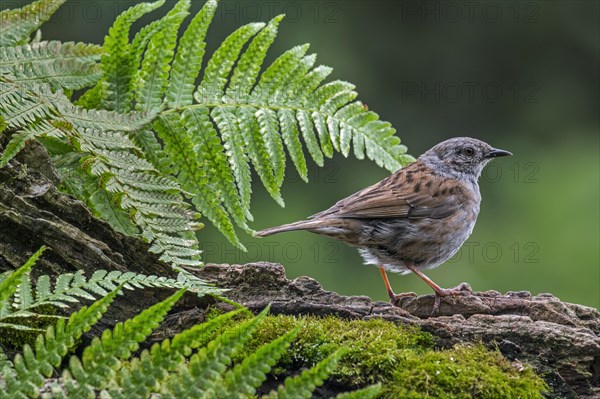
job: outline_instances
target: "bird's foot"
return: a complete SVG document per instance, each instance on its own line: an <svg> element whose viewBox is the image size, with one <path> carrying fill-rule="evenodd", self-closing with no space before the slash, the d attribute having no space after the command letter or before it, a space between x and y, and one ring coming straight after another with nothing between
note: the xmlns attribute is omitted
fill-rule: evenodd
<svg viewBox="0 0 600 399"><path fill-rule="evenodd" d="M473 293L471 286L465 282L461 282L458 286L451 288L445 289L441 288L436 292L437 296L441 297L450 296L462 296L469 295Z"/></svg>
<svg viewBox="0 0 600 399"><path fill-rule="evenodd" d="M436 292L434 304L432 311L432 315L438 315L441 301L441 297L452 296L465 296L472 295L473 291L470 285L466 282L462 282L457 286L449 289L439 288Z"/></svg>
<svg viewBox="0 0 600 399"><path fill-rule="evenodd" d="M400 303L402 298L406 298L408 297L413 298L417 297L417 294L413 292L406 292L408 293L393 294L393 296L390 296L391 301L390 299L391 304L395 306L400 307Z"/></svg>

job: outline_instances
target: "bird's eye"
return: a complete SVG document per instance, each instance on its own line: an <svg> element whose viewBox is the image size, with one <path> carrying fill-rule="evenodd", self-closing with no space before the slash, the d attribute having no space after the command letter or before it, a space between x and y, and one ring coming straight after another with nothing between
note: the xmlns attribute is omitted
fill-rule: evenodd
<svg viewBox="0 0 600 399"><path fill-rule="evenodd" d="M473 147L471 147L467 146L462 149L462 153L466 156L468 156L470 157L474 155L475 151Z"/></svg>

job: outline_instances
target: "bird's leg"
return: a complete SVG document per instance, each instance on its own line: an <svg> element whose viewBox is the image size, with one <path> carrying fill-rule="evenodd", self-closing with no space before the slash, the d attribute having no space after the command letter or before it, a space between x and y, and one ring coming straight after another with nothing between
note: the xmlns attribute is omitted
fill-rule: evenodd
<svg viewBox="0 0 600 399"><path fill-rule="evenodd" d="M395 298L395 294L392 289L390 284L385 270L383 267L379 267L379 270L383 280L389 297L392 302L393 302Z"/></svg>
<svg viewBox="0 0 600 399"><path fill-rule="evenodd" d="M441 297L449 296L453 296L468 295L472 293L472 290L469 284L464 282L460 284L456 287L448 289L443 288L438 285L414 266L406 265L409 270L418 276L428 284L435 292L436 296L433 308L432 314L437 314L439 310L440 303Z"/></svg>
<svg viewBox="0 0 600 399"><path fill-rule="evenodd" d="M384 282L390 301L393 305L397 305L400 298L407 296L415 296L415 294L411 292L412 293L407 293L395 294L391 287L385 270L383 266L379 266L380 273Z"/></svg>

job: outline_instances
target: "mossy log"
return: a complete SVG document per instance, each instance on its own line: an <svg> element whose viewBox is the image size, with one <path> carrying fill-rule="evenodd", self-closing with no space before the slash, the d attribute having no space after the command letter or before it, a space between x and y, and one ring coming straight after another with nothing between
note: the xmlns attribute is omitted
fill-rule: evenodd
<svg viewBox="0 0 600 399"><path fill-rule="evenodd" d="M469 296L443 299L438 315L432 316L433 295L405 297L398 307L362 296L348 297L325 291L315 279L304 277L287 280L283 265L262 262L243 265L207 265L196 274L227 290L227 296L256 312L271 303L274 314L332 316L353 320L378 318L419 327L437 338L436 344L443 349L459 343L481 342L491 348L497 348L509 361L530 363L552 389L549 398L585 398L600 397L600 313L595 309L581 305L566 303L549 294L533 296L526 292L511 292L504 294L495 291L479 292ZM50 248L36 266L35 273L56 274L82 270L89 274L98 269L129 271L173 277L175 272L147 251L148 245L134 238L122 236L105 223L93 217L83 203L58 191L55 186L57 180L43 147L32 144L7 166L0 170L0 272L17 268L42 244ZM197 298L189 294L152 338L157 340L205 319L209 308L226 307L213 298ZM124 295L91 334L134 315L149 304L165 297L167 293L159 289L145 289Z"/></svg>

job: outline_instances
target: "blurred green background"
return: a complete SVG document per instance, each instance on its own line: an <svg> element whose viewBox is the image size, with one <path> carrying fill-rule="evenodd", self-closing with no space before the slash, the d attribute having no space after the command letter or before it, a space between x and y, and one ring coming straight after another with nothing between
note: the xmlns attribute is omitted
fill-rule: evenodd
<svg viewBox="0 0 600 399"><path fill-rule="evenodd" d="M473 235L455 258L428 274L441 285L449 287L468 280L476 290L550 292L564 300L600 307L599 58L599 1L486 1L264 1L222 1L209 33L209 54L237 26L252 21L265 21L282 12L287 14L267 62L294 45L308 42L322 64L334 67L333 77L355 83L362 101L397 128L397 134L415 157L442 140L454 136L473 136L516 155L492 162L480 182L483 199L482 210ZM199 233L207 262L245 263L264 260L284 263L289 277L307 275L320 281L326 289L349 295L367 295L377 299L388 300L376 268L364 265L356 250L333 240L301 232L256 239L243 236L248 253L237 252L210 226ZM337 155L322 168L310 165L310 184L302 183L294 170L289 168L283 190L286 208L279 208L258 183L254 186L252 227L258 229L294 221L329 207L339 199L385 177L388 173L369 161L359 161ZM101 43L115 16L135 1L69 1L44 30L45 38ZM391 283L397 292L431 293L429 288L415 276L391 276ZM165 6L136 25L141 26L164 12ZM21 1L2 1L3 8L18 5ZM194 0L193 11L199 10L203 2Z"/></svg>

